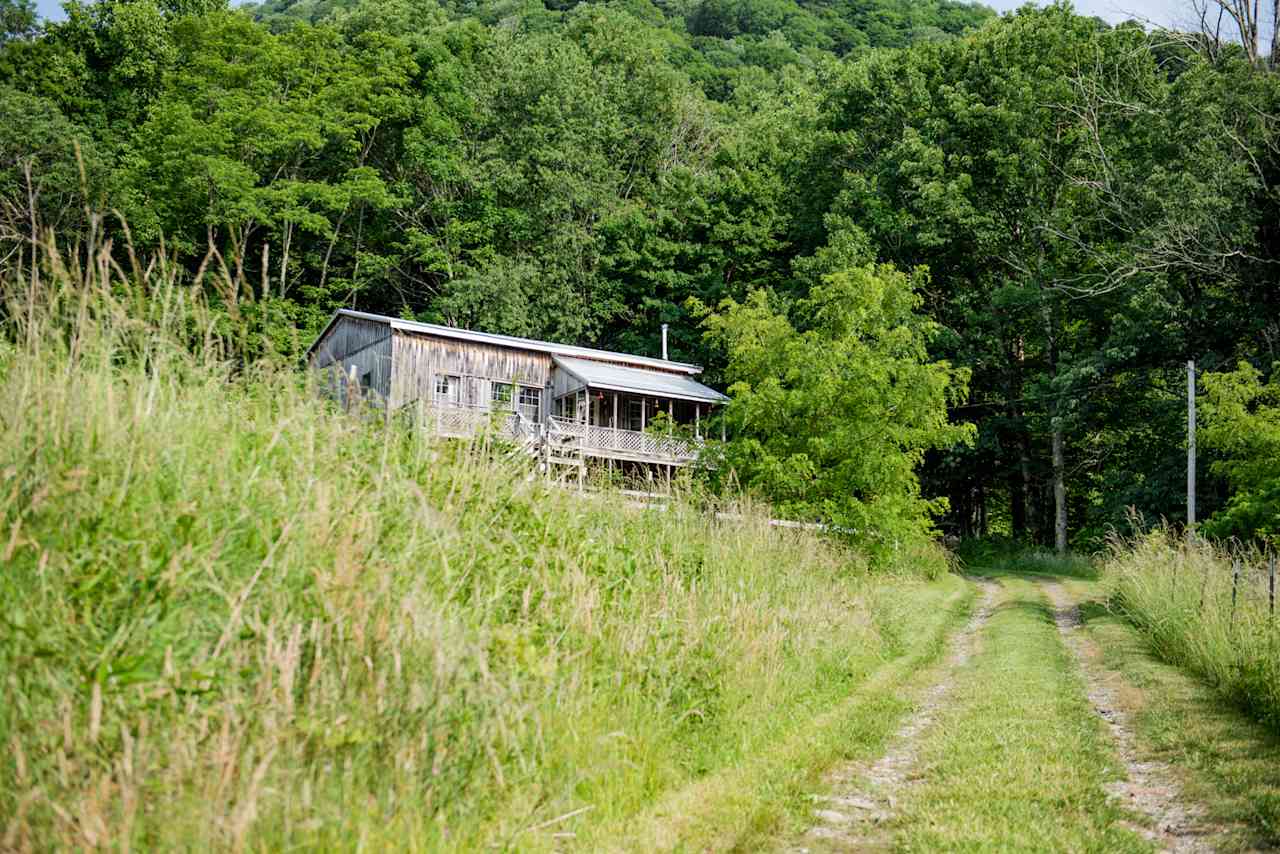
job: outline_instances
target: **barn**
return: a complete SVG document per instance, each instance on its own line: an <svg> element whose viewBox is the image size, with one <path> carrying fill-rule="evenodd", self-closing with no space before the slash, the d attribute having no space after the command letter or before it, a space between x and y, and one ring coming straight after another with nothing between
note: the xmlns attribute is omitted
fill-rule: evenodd
<svg viewBox="0 0 1280 854"><path fill-rule="evenodd" d="M320 373L328 393L348 403L355 395L393 412L411 408L421 413L423 425L444 436L469 436L489 426L527 443L537 452L567 462L588 458L665 466L685 465L697 458L707 418L729 398L698 381L702 367L670 360L473 331L344 309L337 311L306 354L310 369ZM656 420L666 429L654 430Z"/></svg>

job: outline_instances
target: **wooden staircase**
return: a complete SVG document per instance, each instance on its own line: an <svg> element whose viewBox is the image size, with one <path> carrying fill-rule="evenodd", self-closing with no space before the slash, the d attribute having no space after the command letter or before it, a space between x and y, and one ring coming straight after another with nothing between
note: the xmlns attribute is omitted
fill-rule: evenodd
<svg viewBox="0 0 1280 854"><path fill-rule="evenodd" d="M583 490L585 482L585 459L582 451L583 437L579 431L563 428L553 420L542 425L539 453L540 469L549 478L566 484L575 478L577 489Z"/></svg>

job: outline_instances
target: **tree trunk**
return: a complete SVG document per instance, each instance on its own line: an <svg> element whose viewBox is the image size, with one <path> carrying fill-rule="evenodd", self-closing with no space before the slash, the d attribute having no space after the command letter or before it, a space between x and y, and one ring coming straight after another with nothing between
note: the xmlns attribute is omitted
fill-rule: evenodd
<svg viewBox="0 0 1280 854"><path fill-rule="evenodd" d="M1025 450L1027 442L1025 426L1022 422L1021 413L1018 406L1010 407L1010 419L1016 432L1016 441L1021 459L1020 466L1009 470L1007 483L1010 504L1011 534L1016 541L1026 538L1028 522L1029 463Z"/></svg>
<svg viewBox="0 0 1280 854"><path fill-rule="evenodd" d="M1009 471L1007 484L1009 494L1012 535L1015 540L1022 540L1027 536L1030 492L1029 457L1027 429L1020 401L1023 395L1024 381L1025 346L1022 336L1015 336L1009 351L1010 372L1006 386L1006 397L1009 403L1007 414L1012 431L1011 444L1019 447L1020 469Z"/></svg>
<svg viewBox="0 0 1280 854"><path fill-rule="evenodd" d="M1065 480L1064 432L1059 418L1055 417L1053 422L1052 441L1053 486L1055 509L1055 518L1054 531L1055 549L1058 554L1064 554L1067 549L1067 514Z"/></svg>
<svg viewBox="0 0 1280 854"><path fill-rule="evenodd" d="M1063 407L1060 392L1055 382L1052 387L1055 395L1050 408L1051 433L1052 484L1055 508L1054 523L1054 539L1055 549L1058 554L1065 554L1067 546L1067 514L1065 480L1064 429L1061 416ZM1050 377L1057 379L1059 362L1056 316L1052 303L1042 294Z"/></svg>
<svg viewBox="0 0 1280 854"><path fill-rule="evenodd" d="M1031 471L1031 458L1030 439L1027 426L1023 424L1020 429L1018 438L1019 464L1018 476L1021 484L1021 502L1024 519L1024 531L1029 531L1034 539L1038 529L1038 521L1040 517L1038 510L1039 506Z"/></svg>
<svg viewBox="0 0 1280 854"><path fill-rule="evenodd" d="M978 518L977 522L978 532L978 536L983 539L987 539L989 532L987 503L986 500L987 494L985 486L980 486L978 494Z"/></svg>
<svg viewBox="0 0 1280 854"><path fill-rule="evenodd" d="M1269 60L1269 65L1272 70L1276 70L1280 63L1280 0L1272 0L1271 7L1271 23L1272 33L1271 46Z"/></svg>
<svg viewBox="0 0 1280 854"><path fill-rule="evenodd" d="M1011 534L1015 540L1021 540L1025 538L1027 529L1027 503L1023 480L1020 472L1012 468L1009 473L1007 485L1009 497L1011 520Z"/></svg>
<svg viewBox="0 0 1280 854"><path fill-rule="evenodd" d="M949 497L951 518L956 526L955 534L962 539L966 539L972 536L973 532L971 521L972 515L969 500L970 489L967 483L960 483L952 486Z"/></svg>

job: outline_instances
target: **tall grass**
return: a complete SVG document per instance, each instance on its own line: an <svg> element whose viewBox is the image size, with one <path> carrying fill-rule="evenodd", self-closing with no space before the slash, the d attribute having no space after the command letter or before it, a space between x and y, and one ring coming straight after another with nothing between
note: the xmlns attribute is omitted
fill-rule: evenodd
<svg viewBox="0 0 1280 854"><path fill-rule="evenodd" d="M1229 551L1201 540L1189 543L1169 530L1161 529L1129 539L1114 539L1104 571L1114 586L1114 607L1141 630L1159 657L1198 673L1226 697L1274 729L1280 729L1280 624L1271 612L1267 560L1256 550L1235 548Z"/></svg>
<svg viewBox="0 0 1280 854"><path fill-rule="evenodd" d="M849 689L877 662L901 653L914 581L907 577L870 579L860 557L802 532L773 529L749 506L741 522L721 524L681 500L662 513L636 511L609 497L591 502L548 486L516 458L430 438L392 419L337 414L288 365L233 363L234 334L163 261L116 265L109 245L62 255L48 246L36 275L8 274L0 352L0 627L0 848L93 847L277 848L282 846L543 849L590 840L591 829L624 820L675 788L762 748Z"/></svg>
<svg viewBox="0 0 1280 854"><path fill-rule="evenodd" d="M1048 549L1030 548L1024 543L1012 540L994 538L985 540L973 539L960 543L956 553L964 565L977 572L1005 572L1087 579L1098 578L1098 569L1091 557L1075 552L1060 554Z"/></svg>

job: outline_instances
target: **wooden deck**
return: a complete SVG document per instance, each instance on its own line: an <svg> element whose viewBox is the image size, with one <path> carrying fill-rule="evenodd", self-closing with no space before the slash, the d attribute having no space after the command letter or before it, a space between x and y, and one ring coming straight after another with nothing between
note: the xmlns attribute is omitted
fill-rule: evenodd
<svg viewBox="0 0 1280 854"><path fill-rule="evenodd" d="M582 453L592 457L640 462L650 462L668 465L683 465L693 462L701 449L701 443L696 440L662 436L640 431L589 424L553 416L550 421L554 429L580 436Z"/></svg>
<svg viewBox="0 0 1280 854"><path fill-rule="evenodd" d="M646 432L588 424L571 419L552 416L544 423L539 423L515 413L475 406L448 405L428 407L421 410L422 425L437 435L454 438L471 438L490 430L490 434L520 441L541 441L555 439L563 445L566 439L583 456L632 462L682 466L694 462L701 449L701 441L655 435Z"/></svg>

